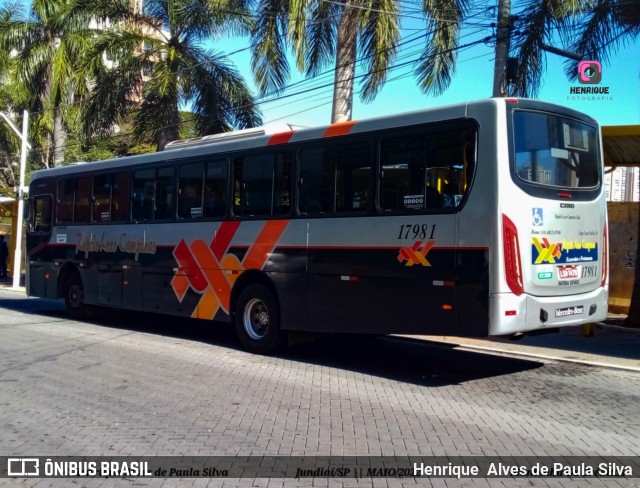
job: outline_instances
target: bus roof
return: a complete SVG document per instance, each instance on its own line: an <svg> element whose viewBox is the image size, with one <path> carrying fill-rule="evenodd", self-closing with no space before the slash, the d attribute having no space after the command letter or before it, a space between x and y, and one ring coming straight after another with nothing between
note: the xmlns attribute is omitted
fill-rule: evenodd
<svg viewBox="0 0 640 488"><path fill-rule="evenodd" d="M361 120L356 120L311 128L306 128L289 124L279 124L195 138L169 143L164 151L91 162L76 163L68 165L34 171L31 176L31 181L44 177L69 175L77 173L91 172L129 167L135 165L142 165L220 153L226 153L282 144L314 140L343 135L362 133L383 129L387 129L463 118L467 116L469 107L496 107L507 103L520 104L524 107L535 107L579 115L579 113L565 107L535 100L508 98L490 98L439 107Z"/></svg>

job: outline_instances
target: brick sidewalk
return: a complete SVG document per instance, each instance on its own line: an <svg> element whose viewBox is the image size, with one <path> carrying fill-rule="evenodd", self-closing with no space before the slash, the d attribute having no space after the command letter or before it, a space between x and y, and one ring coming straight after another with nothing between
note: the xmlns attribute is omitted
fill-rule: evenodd
<svg viewBox="0 0 640 488"><path fill-rule="evenodd" d="M565 361L594 366L613 368L640 372L640 329L625 328L605 323L598 323L595 327L594 336L585 337L580 326L563 328L557 333L535 336L526 336L520 340L514 341L507 338L497 337L486 339L474 339L449 336L409 335L399 335L414 340L422 340L456 346L463 349L491 352L498 354L519 356L550 360ZM24 286L13 288L11 279L0 280L0 291L25 296L27 291ZM611 315L610 318L621 320L625 315Z"/></svg>

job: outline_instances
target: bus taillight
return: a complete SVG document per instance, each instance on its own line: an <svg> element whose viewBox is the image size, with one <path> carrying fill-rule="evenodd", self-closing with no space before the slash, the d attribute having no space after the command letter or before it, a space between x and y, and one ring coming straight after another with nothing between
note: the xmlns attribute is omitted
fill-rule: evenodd
<svg viewBox="0 0 640 488"><path fill-rule="evenodd" d="M601 286L604 287L606 283L608 268L608 231L606 221L603 230L603 244L602 265L602 269Z"/></svg>
<svg viewBox="0 0 640 488"><path fill-rule="evenodd" d="M504 214L502 215L503 231L503 239L506 279L508 286L515 295L521 295L524 291L522 275L522 269L519 248L517 229L513 222Z"/></svg>

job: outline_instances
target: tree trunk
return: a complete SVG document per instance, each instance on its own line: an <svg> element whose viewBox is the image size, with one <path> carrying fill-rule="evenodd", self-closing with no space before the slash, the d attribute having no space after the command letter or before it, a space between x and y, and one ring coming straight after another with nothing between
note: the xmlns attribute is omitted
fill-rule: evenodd
<svg viewBox="0 0 640 488"><path fill-rule="evenodd" d="M53 151L53 166L60 166L64 163L67 140L67 130L66 125L62 118L60 111L56 107L54 116L53 139L54 150Z"/></svg>
<svg viewBox="0 0 640 488"><path fill-rule="evenodd" d="M499 0L498 7L498 23L495 53L493 88L492 97L501 97L506 96L506 70L510 44L511 5L511 0Z"/></svg>
<svg viewBox="0 0 640 488"><path fill-rule="evenodd" d="M336 57L335 78L332 113L332 123L344 122L351 120L352 116L353 94L355 71L355 65L357 50L357 25L358 19L356 10L346 5L338 27L338 34L336 52Z"/></svg>
<svg viewBox="0 0 640 488"><path fill-rule="evenodd" d="M158 141L157 147L157 151L163 151L166 145L171 142L179 139L179 131L180 119L178 110L176 109L174 113L171 114L171 123L164 128L160 134Z"/></svg>

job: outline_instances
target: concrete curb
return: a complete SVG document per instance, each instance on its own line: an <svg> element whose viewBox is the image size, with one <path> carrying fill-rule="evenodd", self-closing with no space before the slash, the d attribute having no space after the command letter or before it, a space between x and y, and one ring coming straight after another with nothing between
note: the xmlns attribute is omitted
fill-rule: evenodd
<svg viewBox="0 0 640 488"><path fill-rule="evenodd" d="M18 294L22 294L22 295L26 296L26 288L22 286L23 287L14 288L11 286L4 286L0 285L0 290L7 292Z"/></svg>
<svg viewBox="0 0 640 488"><path fill-rule="evenodd" d="M394 335L393 337L405 338L415 340L426 341L433 344L457 348L461 350L473 351L493 354L502 356L519 357L526 359L536 359L546 361L563 362L595 367L611 369L640 373L640 361L628 357L577 350L567 349L559 346L520 344L516 342L508 343L492 342L491 340L462 338L447 336L409 335ZM611 334L606 340L619 334L631 334L630 340L634 343L638 342L638 355L640 359L640 330L607 324L597 323L596 328L601 330L601 334ZM635 361L639 364L627 364L631 361ZM598 332L593 339L598 341ZM534 349L540 349L539 353ZM606 343L603 347L607 347Z"/></svg>
<svg viewBox="0 0 640 488"><path fill-rule="evenodd" d="M562 362L584 365L586 366L620 370L632 372L640 373L640 367L637 367L584 359L576 358L570 358L543 354L539 354L522 351L517 351L495 347L487 347L465 344L458 344L458 348L462 350L479 351L497 354L503 356L508 356L521 357L531 359L538 359L547 361ZM447 342L447 344L452 344L455 342Z"/></svg>

